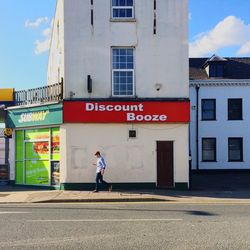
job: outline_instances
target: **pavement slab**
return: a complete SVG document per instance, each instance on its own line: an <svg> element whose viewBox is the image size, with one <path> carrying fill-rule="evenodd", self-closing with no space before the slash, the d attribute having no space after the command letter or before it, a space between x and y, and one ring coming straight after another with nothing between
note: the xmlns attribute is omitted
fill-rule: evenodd
<svg viewBox="0 0 250 250"><path fill-rule="evenodd" d="M194 203L236 203L250 203L250 191L243 190L233 191L185 191L163 190L135 190L131 191L123 190L119 190L111 192L103 191L94 194L92 191L44 190L28 190L22 189L18 190L15 186L12 191L9 186L8 188L4 190L0 189L0 203L36 203L47 202L55 203L70 202L158 202Z"/></svg>

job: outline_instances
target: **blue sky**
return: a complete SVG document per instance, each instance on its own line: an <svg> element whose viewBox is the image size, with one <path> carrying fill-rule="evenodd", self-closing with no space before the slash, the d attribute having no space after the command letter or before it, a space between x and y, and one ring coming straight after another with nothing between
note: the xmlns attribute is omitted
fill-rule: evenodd
<svg viewBox="0 0 250 250"><path fill-rule="evenodd" d="M0 82L0 88L12 87L18 90L42 86L46 83L48 52L48 47L51 28L51 21L54 15L56 0L0 0ZM190 56L195 57L210 56L215 53L221 56L250 56L250 0L189 0L189 30Z"/></svg>

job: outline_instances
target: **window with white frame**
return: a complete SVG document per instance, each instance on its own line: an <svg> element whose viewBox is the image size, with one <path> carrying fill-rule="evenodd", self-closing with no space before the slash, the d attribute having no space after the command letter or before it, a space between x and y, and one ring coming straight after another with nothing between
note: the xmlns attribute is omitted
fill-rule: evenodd
<svg viewBox="0 0 250 250"><path fill-rule="evenodd" d="M134 94L134 58L133 53L134 55L134 49L130 47L131 48L112 48L112 95L115 96L133 96Z"/></svg>
<svg viewBox="0 0 250 250"><path fill-rule="evenodd" d="M134 0L112 0L112 5L111 14L113 19L129 19L134 18Z"/></svg>

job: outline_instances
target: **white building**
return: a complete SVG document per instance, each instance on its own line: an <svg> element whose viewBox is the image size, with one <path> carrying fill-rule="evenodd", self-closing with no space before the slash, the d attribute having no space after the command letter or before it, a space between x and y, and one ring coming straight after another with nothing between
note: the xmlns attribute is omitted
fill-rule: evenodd
<svg viewBox="0 0 250 250"><path fill-rule="evenodd" d="M192 170L210 170L214 169L219 170L229 169L233 170L240 169L250 169L250 142L249 138L250 116L248 110L250 106L250 58L224 58L214 55L210 58L190 58L190 90L191 112L190 135L190 146L192 158Z"/></svg>
<svg viewBox="0 0 250 250"><path fill-rule="evenodd" d="M58 0L55 14L48 68L48 83L52 84L64 78L64 102L63 106L64 122L60 127L61 155L60 165L61 177L60 181L62 188L93 186L95 170L92 164L95 160L94 154L98 149L105 156L108 166L105 177L109 182L114 183L114 187L123 187L127 184L139 187L157 187L188 188L189 182L188 155L189 90L188 77L188 44L187 37L188 11L187 0L114 0Z"/></svg>

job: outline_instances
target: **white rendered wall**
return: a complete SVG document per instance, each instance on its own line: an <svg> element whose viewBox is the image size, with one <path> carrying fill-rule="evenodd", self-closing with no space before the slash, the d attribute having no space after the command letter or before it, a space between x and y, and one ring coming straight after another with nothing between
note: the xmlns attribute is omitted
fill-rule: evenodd
<svg viewBox="0 0 250 250"><path fill-rule="evenodd" d="M217 86L205 87L201 86L199 92L199 169L250 169L250 127L250 112L248 112L250 105L250 86L231 86L215 87ZM190 87L191 115L190 132L191 130L190 141L192 157L192 169L196 169L197 165L196 160L196 109L192 109L192 107L196 106L196 91L194 87ZM228 137L243 137L243 162L228 162ZM216 138L217 156L217 162L202 162L202 157L201 138L205 137L212 137ZM209 99L211 98L216 99L216 121L201 121L201 99L205 98ZM242 98L243 116L243 120L228 120L228 98Z"/></svg>
<svg viewBox="0 0 250 250"><path fill-rule="evenodd" d="M64 0L64 38L65 70L64 74L65 78L65 92L66 98L70 98L70 92L75 93L74 97L79 98L98 97L107 98L111 96L111 46L134 46L136 94L139 97L188 97L188 51L187 32L188 14L187 0L157 0L157 9L156 13L157 27L157 34L153 35L153 0L135 0L135 22L118 22L110 21L110 0L94 0L94 24L92 28L90 18L91 8L90 1L76 0ZM86 88L87 75L91 75L93 82L93 94L88 94ZM162 89L157 92L155 88L156 83L162 84ZM53 46L51 53L55 50Z"/></svg>
<svg viewBox="0 0 250 250"><path fill-rule="evenodd" d="M63 9L64 7L63 0L57 0L56 10L53 22L53 26L51 38L49 57L48 62L47 77L47 81L49 85L57 83L61 81L61 78L64 78L64 18Z"/></svg>
<svg viewBox="0 0 250 250"><path fill-rule="evenodd" d="M96 160L94 154L98 149L106 159L107 167L105 178L108 181L117 183L140 182L152 182L156 183L157 175L156 169L157 163L156 141L162 141L166 140L174 141L174 182L183 182L188 183L188 124L158 125L148 125L144 124L138 125L133 124L133 128L137 130L138 137L135 139L128 138L128 130L132 128L132 125L122 124L63 124L60 129L61 143L61 183L94 183L96 167L92 165Z"/></svg>

